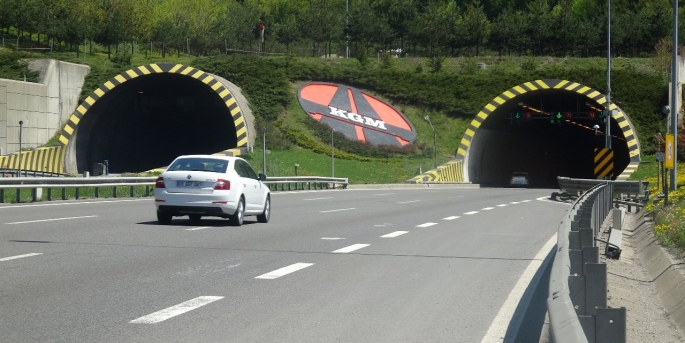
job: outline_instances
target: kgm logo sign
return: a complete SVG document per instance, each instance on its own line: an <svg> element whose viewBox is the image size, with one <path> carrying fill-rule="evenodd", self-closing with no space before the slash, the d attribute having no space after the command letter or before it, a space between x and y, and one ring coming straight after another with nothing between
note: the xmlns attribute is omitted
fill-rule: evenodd
<svg viewBox="0 0 685 343"><path fill-rule="evenodd" d="M412 143L416 136L414 127L403 114L390 105L358 89L341 85L326 83L312 82L303 84L298 91L298 99L303 109L314 119L329 126L335 130L344 134L348 139L366 142L376 145L387 145L402 146Z"/></svg>

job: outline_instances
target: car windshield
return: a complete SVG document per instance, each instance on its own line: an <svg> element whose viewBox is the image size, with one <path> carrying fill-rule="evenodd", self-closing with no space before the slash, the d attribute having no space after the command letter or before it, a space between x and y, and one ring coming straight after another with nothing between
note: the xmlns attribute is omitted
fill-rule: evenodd
<svg viewBox="0 0 685 343"><path fill-rule="evenodd" d="M220 159L202 158L182 158L173 162L167 169L167 171L205 171L221 173L225 173L227 169L228 161Z"/></svg>

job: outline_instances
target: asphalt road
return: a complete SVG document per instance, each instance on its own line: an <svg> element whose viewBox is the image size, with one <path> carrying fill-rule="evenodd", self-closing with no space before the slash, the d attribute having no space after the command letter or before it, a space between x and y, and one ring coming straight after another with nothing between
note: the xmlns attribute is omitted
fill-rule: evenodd
<svg viewBox="0 0 685 343"><path fill-rule="evenodd" d="M553 236L568 205L543 200L552 190L454 188L446 189L339 190L272 194L273 211L270 224L258 224L253 216L241 227L230 227L225 219L206 218L199 226L192 226L186 217L174 219L171 225L157 225L152 199L102 199L0 206L0 342L481 342L493 329L513 289L532 261L540 263L540 251Z"/></svg>

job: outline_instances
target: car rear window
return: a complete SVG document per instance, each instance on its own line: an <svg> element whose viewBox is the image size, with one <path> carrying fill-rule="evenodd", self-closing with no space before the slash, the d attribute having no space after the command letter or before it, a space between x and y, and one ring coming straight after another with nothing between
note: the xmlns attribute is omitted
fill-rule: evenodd
<svg viewBox="0 0 685 343"><path fill-rule="evenodd" d="M184 171L197 170L224 173L226 172L229 161L224 160L220 159L202 158L181 158L173 162L167 169L167 171Z"/></svg>

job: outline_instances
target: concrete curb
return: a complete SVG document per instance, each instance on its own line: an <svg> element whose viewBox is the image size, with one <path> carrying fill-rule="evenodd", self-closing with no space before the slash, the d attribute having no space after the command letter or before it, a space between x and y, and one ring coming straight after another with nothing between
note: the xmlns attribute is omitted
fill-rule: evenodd
<svg viewBox="0 0 685 343"><path fill-rule="evenodd" d="M634 237L636 244L637 255L641 258L643 265L649 276L660 299L671 318L676 324L681 333L685 333L685 275L676 266L683 263L675 260L674 260L664 247L661 246L653 231L653 222L642 211L637 221L635 227L628 230Z"/></svg>
<svg viewBox="0 0 685 343"><path fill-rule="evenodd" d="M479 184L463 183L417 183L419 184L411 183L404 184L349 184L346 189L411 189L434 188L480 188Z"/></svg>

